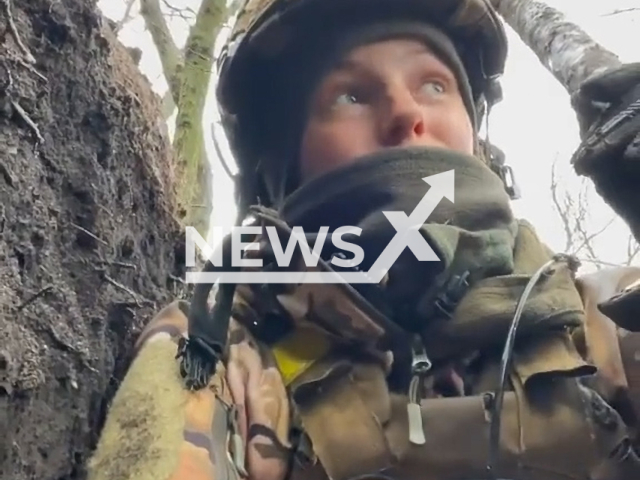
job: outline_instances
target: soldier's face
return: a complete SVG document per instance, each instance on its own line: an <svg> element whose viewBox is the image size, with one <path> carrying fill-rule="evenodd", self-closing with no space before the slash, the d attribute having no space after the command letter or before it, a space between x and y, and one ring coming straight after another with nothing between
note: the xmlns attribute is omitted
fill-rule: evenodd
<svg viewBox="0 0 640 480"><path fill-rule="evenodd" d="M336 67L323 78L312 96L308 121L301 143L301 172L303 182L334 169L354 162L360 156L391 147L420 146L434 146L447 148L472 155L474 140L472 125L461 95L454 73L420 41L399 39L384 41L359 47L348 53Z"/></svg>

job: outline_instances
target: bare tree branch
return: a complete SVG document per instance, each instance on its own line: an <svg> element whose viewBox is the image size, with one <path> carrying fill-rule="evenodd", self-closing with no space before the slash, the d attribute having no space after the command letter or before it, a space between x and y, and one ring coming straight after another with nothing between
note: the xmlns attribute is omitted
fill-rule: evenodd
<svg viewBox="0 0 640 480"><path fill-rule="evenodd" d="M615 263L602 260L595 260L578 256L578 260L583 263L589 263L595 265L598 270L599 270L603 267L615 267L615 268L623 266L630 266L626 264Z"/></svg>
<svg viewBox="0 0 640 480"><path fill-rule="evenodd" d="M167 119L171 117L175 111L176 107L176 104L170 90L162 96L162 110L164 118ZM229 8L227 17L221 26L226 28L230 27L226 20L228 20L235 16L243 2L240 0L233 0ZM178 8L170 5L167 0L163 0L163 2L168 8L178 10ZM195 12L190 8L186 9L195 16ZM183 52L180 52L181 59L184 57Z"/></svg>
<svg viewBox="0 0 640 480"><path fill-rule="evenodd" d="M588 119L583 116L581 112L585 99L576 94L584 83L595 75L613 71L620 69L624 65L616 55L602 46L576 24L569 22L561 12L538 0L489 0L501 16L538 58L545 69L551 72L569 94L570 102L578 117L581 141L586 135ZM596 191L600 196L625 222L637 236L633 221L626 210L621 207L614 191L607 191L603 188ZM570 159L575 171L579 176L586 176L593 182L595 173L587 174L583 162L576 158ZM618 10L612 14L640 10L640 6L628 9ZM616 102L601 102L600 109L611 108L610 104Z"/></svg>
<svg viewBox="0 0 640 480"><path fill-rule="evenodd" d="M558 184L556 172L557 158L552 162L551 185L551 193L554 206L561 220L565 233L565 245L564 252L572 252L574 245L573 231L571 227L571 221L569 217L569 209L565 206L561 205L558 192Z"/></svg>
<svg viewBox="0 0 640 480"><path fill-rule="evenodd" d="M195 18L196 12L192 9L188 7L183 7L181 8L173 6L168 0L161 0L169 12L167 16L174 17L179 17L184 20L189 22ZM187 15L188 12L191 15Z"/></svg>
<svg viewBox="0 0 640 480"><path fill-rule="evenodd" d="M169 87L174 102L177 102L180 89L178 76L183 64L183 57L182 53L176 45L167 24L160 6L159 0L140 0L141 4L140 13L144 20L145 24L151 35L162 65L164 75Z"/></svg>
<svg viewBox="0 0 640 480"><path fill-rule="evenodd" d="M193 60L177 47L166 22L159 0L141 0L141 14L156 46L163 68L163 72L169 88L162 100L162 110L165 120L172 116L182 98L183 107L176 120L174 147L177 159L177 178L179 201L185 214L184 222L197 228L201 234L206 234L212 207L211 180L211 171L206 151L202 127L202 110L206 97L210 76L201 79L196 75L203 83L198 85L194 101L200 103L200 108L184 108L191 102L193 71ZM191 27L184 51L201 48L205 52L213 49L218 29L208 21L210 16L208 6L209 0L203 1L197 14L190 9L181 9L172 5L166 0L161 1L171 11L186 19L184 13L188 11L196 15L196 23ZM209 36L193 35L200 29L210 27ZM213 60L211 55L205 70L209 74ZM189 67L185 69L185 63L189 63Z"/></svg>
<svg viewBox="0 0 640 480"><path fill-rule="evenodd" d="M627 260L625 264L626 266L630 266L634 261L640 252L640 244L634 239L633 235L629 235L627 246Z"/></svg>
<svg viewBox="0 0 640 480"><path fill-rule="evenodd" d="M625 13L636 11L640 11L640 7L631 7L629 8L619 9L615 10L612 12L601 15L603 17L612 16Z"/></svg>
<svg viewBox="0 0 640 480"><path fill-rule="evenodd" d="M611 218L609 222L600 229L594 232L589 233L583 221L576 221L576 229L582 238L582 242L579 247L577 251L585 249L589 259L593 260L595 262L599 261L599 256L595 252L593 246L593 242L595 238L602 234L613 222L615 218Z"/></svg>
<svg viewBox="0 0 640 480"><path fill-rule="evenodd" d="M133 19L131 15L131 11L136 1L137 0L126 0L126 5L125 12L122 19L116 24L114 31L117 34L127 22Z"/></svg>
<svg viewBox="0 0 640 480"><path fill-rule="evenodd" d="M162 103L162 112L164 120L168 120L174 112L176 107L171 90L172 89L168 89L163 96L161 101Z"/></svg>
<svg viewBox="0 0 640 480"><path fill-rule="evenodd" d="M490 0L495 8L539 59L543 66L549 70L569 93L573 94L584 81L595 74L620 66L621 62L617 56L600 45L578 26L568 21L561 12L541 2L534 0Z"/></svg>
<svg viewBox="0 0 640 480"><path fill-rule="evenodd" d="M215 42L221 27L227 16L226 2L222 0L202 0L194 24L191 28L184 49L184 66L180 75L180 87L178 99L174 98L178 108L174 141L174 149L178 153L177 176L179 199L186 211L185 222L189 225L194 226L203 236L207 234L212 200L210 184L211 169L206 157L202 120L213 65ZM210 208L192 208L192 205L205 203Z"/></svg>
<svg viewBox="0 0 640 480"><path fill-rule="evenodd" d="M595 240L603 234L613 223L617 219L615 215L601 227L595 230L589 229L589 206L588 189L589 183L582 178L580 191L573 195L567 191L560 192L561 183L556 172L558 157L552 162L551 184L550 189L554 207L561 221L565 235L565 252L576 256L583 262L592 264L598 269L608 266L630 266L640 253L640 246L630 234L627 243L627 252L626 259L620 263L615 263L601 260L594 246Z"/></svg>

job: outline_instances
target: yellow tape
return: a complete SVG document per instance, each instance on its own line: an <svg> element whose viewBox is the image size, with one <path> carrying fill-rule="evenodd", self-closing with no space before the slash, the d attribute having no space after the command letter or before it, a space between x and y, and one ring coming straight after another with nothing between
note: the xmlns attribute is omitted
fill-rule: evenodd
<svg viewBox="0 0 640 480"><path fill-rule="evenodd" d="M297 328L296 330L272 347L272 350L285 384L288 386L299 376L313 365L318 360L328 353L330 346L329 342L325 335L315 329L309 328Z"/></svg>

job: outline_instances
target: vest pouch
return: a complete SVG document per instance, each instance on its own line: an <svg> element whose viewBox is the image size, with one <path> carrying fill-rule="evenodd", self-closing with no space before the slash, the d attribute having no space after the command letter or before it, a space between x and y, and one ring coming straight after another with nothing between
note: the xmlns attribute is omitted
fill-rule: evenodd
<svg viewBox="0 0 640 480"><path fill-rule="evenodd" d="M637 456L631 449L627 429L620 417L596 392L582 385L581 378L593 371L593 367L584 362L569 342L567 334L560 334L531 343L514 356L512 373L509 377L509 391L505 392L502 412L498 462L493 476L488 474L489 438L494 390L497 384L499 365L497 361L486 367L474 386L475 394L464 397L427 399L421 406L426 443L417 447L405 441L407 428L403 415L407 399L395 395L392 401L393 418L405 424L387 429L392 443L398 442L405 451L404 458L395 466L394 477L405 479L453 480L507 478L522 480L632 480L640 478L640 463Z"/></svg>
<svg viewBox="0 0 640 480"><path fill-rule="evenodd" d="M634 480L640 477L640 464L637 457L631 450L622 424L616 414L607 408L597 395L580 386L576 379L561 378L533 394L525 395L521 385L505 394L502 413L499 456L494 478L488 474L490 417L488 395L476 395L467 397L430 399L421 404L426 443L420 446L410 445L399 433L407 429L404 417L406 399L397 396L392 399L393 418L404 425L390 426L387 431L390 441L400 443L407 448L402 458L388 473L388 477L407 480L471 480L502 478L525 480Z"/></svg>
<svg viewBox="0 0 640 480"><path fill-rule="evenodd" d="M640 460L632 448L629 426L625 424L620 415L603 398L599 393L587 386L587 380L596 373L596 368L583 360L572 341L571 332L564 330L524 344L514 357L514 391L519 400L521 439L521 465L541 474L537 478L544 479L544 470L552 469L564 474L564 478L585 478L591 480L630 480L640 478Z"/></svg>
<svg viewBox="0 0 640 480"><path fill-rule="evenodd" d="M531 274L513 274L503 276L491 277L478 281L459 302L450 317L435 316L426 323L421 332L425 347L434 362L451 360L465 356L475 351L485 351L502 348L506 339L513 320L513 315L520 295L531 279ZM583 308L582 301L575 287L570 269L564 263L545 276L541 283L544 288L535 288L527 298L526 307L522 313L518 330L520 338L527 337L532 338L568 327L575 327L581 325L583 317Z"/></svg>
<svg viewBox="0 0 640 480"><path fill-rule="evenodd" d="M566 331L521 346L514 358L502 409L498 462L493 477L488 471L490 426L492 413L492 394L498 384L499 360L487 364L469 396L425 399L421 403L422 425L427 441L421 445L410 444L406 395L388 392L385 370L377 364L347 361L316 365L304 374L292 393L296 409L319 462L331 480L352 480L356 478L411 480L475 480L499 478L523 480L637 480L640 476L640 460L631 449L627 429L620 417L596 392L581 384L581 379L595 370L578 355ZM296 470L291 478L306 478L304 471Z"/></svg>
<svg viewBox="0 0 640 480"><path fill-rule="evenodd" d="M290 388L294 410L305 433L310 441L315 459L306 469L298 465L290 478L314 478L319 465L332 480L349 480L365 473L380 471L390 467L393 462L393 455L389 448L384 426L391 422L391 399L387 385L385 366L375 361L342 360L327 358L319 361L294 381Z"/></svg>

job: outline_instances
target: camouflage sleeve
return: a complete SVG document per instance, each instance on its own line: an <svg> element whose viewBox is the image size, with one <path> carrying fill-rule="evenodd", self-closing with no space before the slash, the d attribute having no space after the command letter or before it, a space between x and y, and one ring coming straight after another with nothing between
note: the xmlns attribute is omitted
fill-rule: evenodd
<svg viewBox="0 0 640 480"><path fill-rule="evenodd" d="M94 454L89 463L88 480L232 480L243 478L254 480L280 480L284 478L286 465L286 442L289 418L287 398L278 372L260 347L239 324L231 320L229 358L218 369L207 388L194 392L184 387L176 358L178 339L187 332L187 303L175 301L159 312L146 327L136 343L133 360L112 402Z"/></svg>
<svg viewBox="0 0 640 480"><path fill-rule="evenodd" d="M230 328L228 368L226 377L230 388L234 404L238 407L238 424L241 436L247 448L247 468L250 480L280 480L285 477L290 449L289 439L290 421L290 408L283 380L270 351L252 337L246 329L232 319Z"/></svg>

